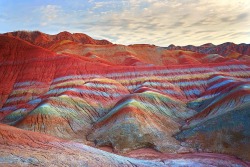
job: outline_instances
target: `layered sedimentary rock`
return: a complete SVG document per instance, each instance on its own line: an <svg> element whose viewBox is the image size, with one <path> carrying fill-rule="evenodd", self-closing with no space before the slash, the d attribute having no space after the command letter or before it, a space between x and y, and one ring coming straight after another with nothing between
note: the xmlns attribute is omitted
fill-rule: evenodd
<svg viewBox="0 0 250 167"><path fill-rule="evenodd" d="M250 143L249 114L249 100L250 62L233 57L223 56L216 54L206 54L180 50L171 50L151 45L135 45L127 46L110 44L106 45L101 45L97 43L84 43L80 40L75 39L75 35L69 34L51 43L42 38L39 42L30 41L33 33L24 38L19 34L14 35L6 34L0 36L0 119L2 131L0 141L3 152L1 162L19 164L31 164L35 162L48 164L52 161L54 154L61 150L66 151L55 161L59 163L65 163L64 158L70 155L73 160L66 163L78 165L82 162L92 166L113 165L165 166L170 165L207 165L210 160L212 165L221 165L238 164L242 166L247 166L247 162L240 161L226 155L206 154L206 152L229 154L241 158L245 161L250 161L248 152ZM15 155L11 154L17 145L24 147L27 152L23 157L19 148ZM112 154L93 148L106 149L122 156ZM162 160L137 160L152 157ZM7 138L13 138L14 145L8 142ZM141 152L142 157L136 156L137 152ZM138 159L127 158L123 156L130 156ZM195 154L195 152L204 152L204 154ZM48 148L42 146L50 143ZM24 138L24 142L16 140ZM30 158L35 154L35 159ZM89 159L83 158L90 155ZM26 138L27 134L32 138ZM153 149L160 152L152 152Z"/></svg>
<svg viewBox="0 0 250 167"><path fill-rule="evenodd" d="M70 32L65 31L55 35L51 35L43 33L39 31L17 31L13 32L10 32L3 34L12 37L16 37L20 39L24 40L38 46L40 46L48 48L57 43L61 43L69 41L73 41L78 43L87 44L107 45L112 43L106 40L96 40L85 34L79 33L75 33L71 34Z"/></svg>
<svg viewBox="0 0 250 167"><path fill-rule="evenodd" d="M103 117L96 122L94 127L95 131L88 136L89 140L94 140L97 145L109 145L113 147L115 151L126 151L133 150L137 148L150 147L163 152L181 152L181 147L179 141L178 141L172 137L179 129L181 120L188 117L194 113L191 111L187 111L185 104L178 100L151 90L138 90L133 94L128 96L120 101Z"/></svg>
<svg viewBox="0 0 250 167"><path fill-rule="evenodd" d="M186 45L188 46L181 46L169 45L167 48L167 49L172 50L183 50L190 51L207 54L217 54L221 55L225 57L233 57L239 59L243 59L247 57L244 55L250 55L250 45L245 43L239 44L238 45L230 42L228 42L218 45L214 45L210 43L205 44L200 46Z"/></svg>
<svg viewBox="0 0 250 167"><path fill-rule="evenodd" d="M211 165L212 164L216 166L247 166L249 164L233 157L216 154L185 154L173 157L174 156L161 154L161 159L154 160L146 159L137 159L135 155L131 154L135 158L130 158L117 155L78 143L67 141L46 135L40 133L27 131L19 129L6 125L0 124L0 133L1 137L0 144L0 165L3 166L132 166L130 167L137 166L160 166L158 167L167 166L192 166L196 165L201 166ZM155 153L151 153L151 156L160 156ZM142 152L146 155L146 150Z"/></svg>

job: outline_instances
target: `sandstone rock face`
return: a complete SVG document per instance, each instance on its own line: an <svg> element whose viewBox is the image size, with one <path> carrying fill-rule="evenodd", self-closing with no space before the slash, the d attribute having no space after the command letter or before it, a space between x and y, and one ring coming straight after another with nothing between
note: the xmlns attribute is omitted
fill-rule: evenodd
<svg viewBox="0 0 250 167"><path fill-rule="evenodd" d="M185 154L173 157L170 155L164 154L166 155L161 154L161 160L156 160L136 159L134 154L130 154L135 158L130 158L110 153L78 143L67 141L46 135L40 133L23 130L11 126L0 124L0 133L1 137L0 144L0 162L1 166L132 166L143 166L148 167L155 166L159 167L170 166L191 166L195 165L202 166L212 165L219 166L247 166L247 163L233 157L216 154ZM146 150L142 152L146 155ZM156 154L155 152L150 154Z"/></svg>
<svg viewBox="0 0 250 167"><path fill-rule="evenodd" d="M60 34L52 35L46 34L39 31L14 31L16 32L11 32L3 34L12 37L16 37L20 39L24 40L38 46L46 47L47 48L57 43L69 42L70 41L85 44L105 45L107 45L112 44L112 43L106 40L96 40L85 34L79 33L74 33L72 34L66 31L62 32L58 33Z"/></svg>
<svg viewBox="0 0 250 167"><path fill-rule="evenodd" d="M65 32L53 36L37 32L16 32L0 35L0 150L0 165L37 165L108 166L206 166L210 165L219 166L248 166L250 139L250 118L249 114L250 102L250 64L248 55L241 56L237 53L243 54L236 49L235 53L226 54L227 46L224 55L220 52L211 54L192 52L186 49L180 50L170 50L152 45L116 45L105 41L100 43L84 34L72 34ZM210 43L200 47L216 47Z"/></svg>

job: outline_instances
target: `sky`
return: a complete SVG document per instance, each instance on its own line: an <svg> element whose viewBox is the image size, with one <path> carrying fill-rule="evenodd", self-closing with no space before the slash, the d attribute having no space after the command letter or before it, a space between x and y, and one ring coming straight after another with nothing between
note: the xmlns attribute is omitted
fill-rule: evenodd
<svg viewBox="0 0 250 167"><path fill-rule="evenodd" d="M154 44L158 46L167 46L171 44L178 45L199 45L207 43L220 44L225 42L244 43L250 43L250 0L56 0L0 0L0 33L22 30L27 30L31 31L36 30L49 34L56 34L62 31L68 31L72 33L81 32L97 39L106 39L114 43L121 44Z"/></svg>

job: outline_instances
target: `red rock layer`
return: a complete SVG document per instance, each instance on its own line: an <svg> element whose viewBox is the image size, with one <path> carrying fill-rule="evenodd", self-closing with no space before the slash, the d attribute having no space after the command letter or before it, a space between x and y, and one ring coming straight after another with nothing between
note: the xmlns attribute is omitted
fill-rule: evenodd
<svg viewBox="0 0 250 167"><path fill-rule="evenodd" d="M44 134L77 142L104 147L107 146L120 153L128 153L136 149L150 148L167 153L178 153L198 151L222 152L226 154L232 154L249 161L249 156L245 156L249 146L249 116L247 112L249 100L250 63L231 56L226 58L219 55L211 55L196 53L188 51L170 51L159 47L148 45L134 45L130 46L116 45L85 45L75 39L69 39L72 41L61 41L67 34L60 37L47 49L33 45L21 39L7 35L0 35L0 122L20 128L40 133L31 133L31 135ZM216 138L216 142L206 145L209 133ZM237 132L240 137L233 140L226 140ZM45 46L46 40L42 39L35 45ZM198 163L205 163L207 156L203 160L199 159ZM219 163L213 155L214 164ZM117 159L114 164L124 162ZM236 149L237 141L241 151ZM164 160L163 166L170 163ZM216 144L220 146L220 150L215 148ZM187 163L194 161L189 159ZM223 161L224 166L228 163ZM7 145L3 143L3 148ZM5 155L9 155L8 150ZM231 128L235 126L239 128Z"/></svg>
<svg viewBox="0 0 250 167"><path fill-rule="evenodd" d="M57 43L61 43L65 41L70 41L85 44L105 45L107 45L112 44L112 43L106 40L96 40L85 34L79 33L74 33L72 34L66 31L60 33L55 35L50 35L37 31L14 31L16 32L11 32L3 34L12 37L16 37L20 39L24 40L38 46L42 46L43 47L48 48Z"/></svg>

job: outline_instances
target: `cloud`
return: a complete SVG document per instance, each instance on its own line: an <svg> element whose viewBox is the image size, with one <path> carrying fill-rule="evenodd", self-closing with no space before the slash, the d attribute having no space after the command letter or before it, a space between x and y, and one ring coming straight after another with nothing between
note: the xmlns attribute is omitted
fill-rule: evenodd
<svg viewBox="0 0 250 167"><path fill-rule="evenodd" d="M41 23L42 26L44 26L48 24L48 23L53 21L57 19L58 18L61 11L61 7L56 5L48 5L40 7L41 16L43 21Z"/></svg>
<svg viewBox="0 0 250 167"><path fill-rule="evenodd" d="M73 3L60 3L61 1L56 3L50 4L45 3L41 6L35 6L33 11L34 17L32 21L35 21L29 25L39 25L34 29L38 29L47 33L57 33L61 31L82 32L96 38L105 38L115 43L127 44L140 43L148 43L162 46L166 46L170 44L181 45L193 44L198 45L210 42L216 44L222 43L231 40L234 42L250 42L249 28L250 24L250 5L249 1L241 0L209 0L154 0L122 0L118 1L114 0L86 0L84 4L82 0L72 0Z"/></svg>
<svg viewBox="0 0 250 167"><path fill-rule="evenodd" d="M180 21L176 21L178 22L174 22L171 26L168 27L171 28L176 28L184 25L184 22Z"/></svg>
<svg viewBox="0 0 250 167"><path fill-rule="evenodd" d="M237 20L242 20L246 19L249 15L249 13L242 13L238 15L236 19Z"/></svg>

